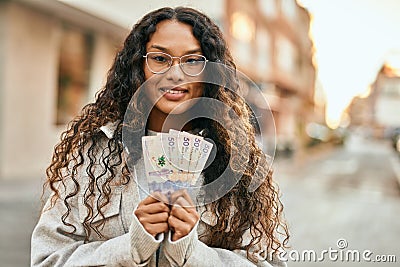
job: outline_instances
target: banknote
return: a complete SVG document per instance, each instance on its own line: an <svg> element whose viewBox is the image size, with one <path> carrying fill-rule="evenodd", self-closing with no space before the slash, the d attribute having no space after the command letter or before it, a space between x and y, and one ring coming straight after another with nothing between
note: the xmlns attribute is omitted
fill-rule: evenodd
<svg viewBox="0 0 400 267"><path fill-rule="evenodd" d="M170 179L169 178L172 168L170 163L167 159L165 153L162 148L161 141L160 137L150 136L143 136L142 139L142 144L144 163L147 177L149 183L156 182L163 182Z"/></svg>
<svg viewBox="0 0 400 267"><path fill-rule="evenodd" d="M160 191L164 193L170 193L178 189L187 188L196 184L206 163L212 149L213 144L203 139L203 137L184 132L172 130L168 133L162 133L155 136L144 136L142 139L142 145L146 176L149 184L150 191Z"/></svg>
<svg viewBox="0 0 400 267"><path fill-rule="evenodd" d="M202 136L193 135L189 133L185 132L181 132L176 130L170 130L170 133L174 134L178 136L178 153L180 153L180 159L179 163L187 169L190 174L190 179L193 185L196 182L202 171L204 167L205 163L203 160L208 158L210 151L207 151L207 148L212 148L212 144L204 140ZM187 150L187 144L190 147ZM201 153L204 149L205 153Z"/></svg>

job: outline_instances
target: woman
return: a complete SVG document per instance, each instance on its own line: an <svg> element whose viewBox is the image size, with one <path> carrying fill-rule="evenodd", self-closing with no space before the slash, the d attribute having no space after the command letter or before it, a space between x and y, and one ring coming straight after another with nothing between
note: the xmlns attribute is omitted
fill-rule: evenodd
<svg viewBox="0 0 400 267"><path fill-rule="evenodd" d="M265 156L257 146L255 142L251 111L239 95L223 86L199 82L199 77L210 75L220 75L227 84L236 85L234 71L231 77L217 69L212 73L203 70L205 65L215 61L234 70L235 66L219 29L209 18L194 9L179 7L174 9L163 8L145 15L132 29L109 72L107 82L94 103L87 105L79 116L74 119L56 147L51 164L47 170L47 184L52 191L32 236L32 266L255 266L285 265L275 259L277 254L287 242L288 234L286 226L281 217L282 207ZM215 159L202 173L204 186L218 180L226 168L232 174L242 173L233 187L222 195L219 188L208 188L203 194L204 204L196 209L193 198L185 191L177 191L168 199L163 195L154 193L144 197L137 182L143 177L135 171L141 167L142 153L139 141L141 136L169 130L170 128L181 129L195 133L200 129L202 133L215 143L217 150ZM222 109L212 105L207 108L220 115L226 129L212 119L198 118L190 119L193 114L193 109L201 104L200 98L215 99L223 103L237 114L240 126ZM231 135L248 140L248 150L247 165L243 167L238 156L231 156L242 149L230 139ZM254 192L247 189L253 179L261 179L261 184ZM124 128L131 135L127 144L122 142ZM138 90L145 82L149 84L143 94ZM129 157L124 157L124 145L129 147ZM154 104L146 115L146 103ZM138 98L134 105L130 105L131 98Z"/></svg>

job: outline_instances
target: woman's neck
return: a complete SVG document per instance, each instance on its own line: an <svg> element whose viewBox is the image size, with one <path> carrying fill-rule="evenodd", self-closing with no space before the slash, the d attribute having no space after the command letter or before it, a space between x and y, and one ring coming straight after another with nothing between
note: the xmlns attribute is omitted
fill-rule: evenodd
<svg viewBox="0 0 400 267"><path fill-rule="evenodd" d="M175 114L177 115L163 113L157 109L152 109L149 115L149 118L147 122L147 129L157 132L167 132L171 129L187 131L191 130L191 123L187 121L190 121L188 112L181 114Z"/></svg>

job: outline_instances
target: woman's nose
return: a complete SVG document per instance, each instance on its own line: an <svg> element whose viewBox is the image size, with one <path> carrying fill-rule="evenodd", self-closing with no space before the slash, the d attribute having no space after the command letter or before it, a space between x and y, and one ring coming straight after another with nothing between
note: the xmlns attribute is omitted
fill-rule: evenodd
<svg viewBox="0 0 400 267"><path fill-rule="evenodd" d="M180 67L180 62L179 58L174 58L171 65L170 69L167 73L167 77L165 78L175 81L179 81L183 80L185 75Z"/></svg>

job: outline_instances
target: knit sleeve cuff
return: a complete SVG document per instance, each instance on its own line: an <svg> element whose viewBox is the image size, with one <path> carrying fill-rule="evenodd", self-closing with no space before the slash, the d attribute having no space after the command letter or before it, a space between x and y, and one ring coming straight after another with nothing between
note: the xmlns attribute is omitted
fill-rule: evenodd
<svg viewBox="0 0 400 267"><path fill-rule="evenodd" d="M155 238L147 232L139 221L135 214L133 218L130 228L131 253L136 264L140 265L148 262L151 258L151 257L156 251L164 238L164 233L159 234Z"/></svg>
<svg viewBox="0 0 400 267"><path fill-rule="evenodd" d="M187 259L189 258L193 251L196 243L198 240L197 230L198 222L193 228L189 234L183 237L176 241L171 240L172 235L171 232L168 233L166 242L165 243L164 252L171 265L176 266L183 266Z"/></svg>

